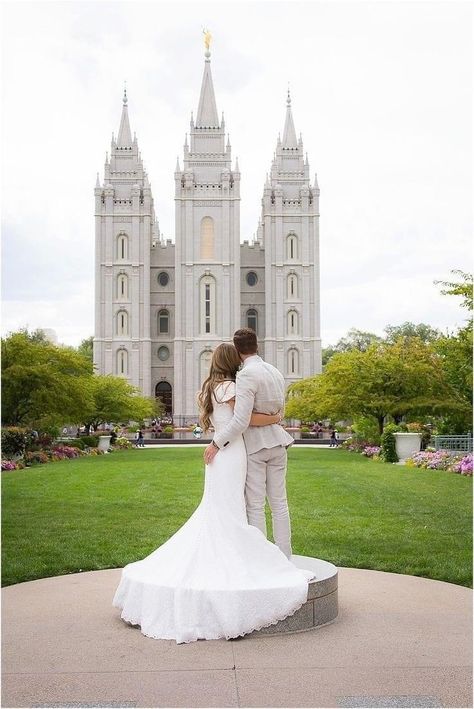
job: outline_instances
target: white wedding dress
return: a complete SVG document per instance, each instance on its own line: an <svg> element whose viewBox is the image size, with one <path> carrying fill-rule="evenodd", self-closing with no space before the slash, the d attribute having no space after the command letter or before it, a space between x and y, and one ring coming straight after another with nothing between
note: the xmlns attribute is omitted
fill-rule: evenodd
<svg viewBox="0 0 474 709"><path fill-rule="evenodd" d="M140 625L143 635L159 639L175 639L179 644L202 639L234 638L275 623L294 613L307 600L308 582L314 575L310 572L299 569L255 527L248 525L245 506L244 491L247 463L245 444L241 436L217 454L210 465L206 466L204 492L201 503L189 519L170 539L144 559L125 566L112 604L122 610L121 618L130 623ZM216 388L217 399L211 419L215 429L222 428L232 417L232 408L224 402L235 395L235 384L226 382Z"/></svg>

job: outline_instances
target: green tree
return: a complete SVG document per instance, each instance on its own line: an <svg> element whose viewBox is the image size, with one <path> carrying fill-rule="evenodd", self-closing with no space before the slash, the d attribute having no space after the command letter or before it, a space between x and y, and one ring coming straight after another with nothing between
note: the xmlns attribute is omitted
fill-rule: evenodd
<svg viewBox="0 0 474 709"><path fill-rule="evenodd" d="M355 328L351 328L345 337L340 338L336 345L330 345L322 349L322 364L323 370L333 355L339 352L345 352L354 349L364 351L374 342L381 342L383 339L374 333L359 330Z"/></svg>
<svg viewBox="0 0 474 709"><path fill-rule="evenodd" d="M8 425L33 425L39 428L80 420L93 409L93 400L90 382L90 364L84 357L71 348L53 345L37 332L30 334L25 330L10 334L2 340L2 422Z"/></svg>
<svg viewBox="0 0 474 709"><path fill-rule="evenodd" d="M415 324L408 321L400 325L395 326L389 325L385 327L384 331L386 334L386 341L392 343L396 341L398 337L416 337L426 343L429 342L433 342L443 336L442 335L441 331L424 323Z"/></svg>
<svg viewBox="0 0 474 709"><path fill-rule="evenodd" d="M374 333L351 328L345 337L341 338L338 342L335 347L336 352L346 352L355 349L361 351L365 351L369 348L371 344L381 342L382 338Z"/></svg>
<svg viewBox="0 0 474 709"><path fill-rule="evenodd" d="M84 422L95 428L103 422L116 422L132 420L139 421L154 415L156 411L154 400L142 396L140 390L127 382L124 378L111 375L95 375L91 378L94 404L90 417Z"/></svg>
<svg viewBox="0 0 474 709"><path fill-rule="evenodd" d="M440 413L459 410L459 403L440 366L439 358L430 345L417 338L399 337L394 344L373 342L364 352L356 349L334 355L328 363L324 373L297 383L290 388L286 416L308 420L319 418L329 418L341 419L368 416L376 420L381 434L385 417L391 415L397 422L408 412L414 413L433 412Z"/></svg>
<svg viewBox="0 0 474 709"><path fill-rule="evenodd" d="M460 296L463 300L460 307L464 307L471 311L473 310L473 275L469 273L464 272L459 269L455 269L450 272L459 276L460 280L451 282L436 280L433 283L444 286L441 292L444 295L451 295Z"/></svg>
<svg viewBox="0 0 474 709"><path fill-rule="evenodd" d="M91 336L82 340L80 344L77 348L77 352L81 354L93 365L93 336ZM91 369L92 372L92 365Z"/></svg>
<svg viewBox="0 0 474 709"><path fill-rule="evenodd" d="M472 317L469 317L466 325L457 331L439 339L435 344L436 350L440 358L441 365L446 378L456 395L459 406L457 410L449 413L438 427L439 433L463 434L472 428L472 415L473 387L472 380L473 358L473 326ZM451 272L460 276L460 280L455 282L435 281L435 283L443 286L441 293L447 295L462 297L461 307L473 311L473 275L457 270Z"/></svg>

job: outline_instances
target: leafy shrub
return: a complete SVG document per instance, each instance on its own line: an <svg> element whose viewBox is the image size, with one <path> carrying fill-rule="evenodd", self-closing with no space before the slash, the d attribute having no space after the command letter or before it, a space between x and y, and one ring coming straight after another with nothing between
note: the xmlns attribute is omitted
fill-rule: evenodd
<svg viewBox="0 0 474 709"><path fill-rule="evenodd" d="M365 440L360 440L356 438L352 437L343 441L342 446L343 448L352 452L361 452L371 444Z"/></svg>
<svg viewBox="0 0 474 709"><path fill-rule="evenodd" d="M390 423L384 426L384 433L387 432L394 433L403 431L401 425L398 425L394 423Z"/></svg>
<svg viewBox="0 0 474 709"><path fill-rule="evenodd" d="M354 419L353 423L350 428L352 433L352 437L366 442L373 445L380 445L380 435L377 421L370 417L362 417L362 416Z"/></svg>
<svg viewBox="0 0 474 709"><path fill-rule="evenodd" d="M63 444L69 447L77 448L81 450L85 449L86 445L83 440L84 439L72 439Z"/></svg>
<svg viewBox="0 0 474 709"><path fill-rule="evenodd" d="M1 438L2 452L8 456L15 456L22 455L25 450L27 433L26 429L18 427L9 427L1 429Z"/></svg>
<svg viewBox="0 0 474 709"><path fill-rule="evenodd" d="M50 426L45 426L43 429L43 433L46 435L50 436L52 440L59 437L61 434L61 429L56 425L48 425Z"/></svg>
<svg viewBox="0 0 474 709"><path fill-rule="evenodd" d="M117 437L115 441L115 446L121 449L125 449L132 448L132 444L127 438L123 437Z"/></svg>
<svg viewBox="0 0 474 709"><path fill-rule="evenodd" d="M2 471L7 470L13 470L17 469L17 465L14 461L8 460L2 460L1 463L1 469Z"/></svg>
<svg viewBox="0 0 474 709"><path fill-rule="evenodd" d="M47 448L51 446L53 442L54 438L54 436L48 433L40 433L39 437L36 440L36 444L41 448Z"/></svg>
<svg viewBox="0 0 474 709"><path fill-rule="evenodd" d="M173 433L174 431L174 427L169 425L167 426L165 426L163 430L164 433Z"/></svg>
<svg viewBox="0 0 474 709"><path fill-rule="evenodd" d="M310 428L307 426L301 426L300 429L300 431L306 433L310 432Z"/></svg>
<svg viewBox="0 0 474 709"><path fill-rule="evenodd" d="M49 462L49 458L46 452L42 451L32 451L25 453L24 458L26 465L34 465L41 464Z"/></svg>
<svg viewBox="0 0 474 709"><path fill-rule="evenodd" d="M408 432L414 432L422 434L421 441L421 448L426 449L431 439L432 434L430 428L420 422L413 422L407 424Z"/></svg>
<svg viewBox="0 0 474 709"><path fill-rule="evenodd" d="M398 456L396 452L396 442L393 430L392 431L389 427L394 425L388 425L384 431L381 438L381 451L380 455L382 459L386 462L395 463L399 461Z"/></svg>
<svg viewBox="0 0 474 709"><path fill-rule="evenodd" d="M90 448L95 448L98 446L99 442L99 436L82 436L80 440L82 440L85 446L92 447Z"/></svg>

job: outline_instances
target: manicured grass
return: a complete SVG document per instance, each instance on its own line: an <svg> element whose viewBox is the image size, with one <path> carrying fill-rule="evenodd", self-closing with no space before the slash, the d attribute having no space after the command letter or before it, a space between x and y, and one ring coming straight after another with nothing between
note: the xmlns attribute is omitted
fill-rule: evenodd
<svg viewBox="0 0 474 709"><path fill-rule="evenodd" d="M144 557L161 544L182 525L200 502L203 484L202 448L163 449L123 451L100 457L84 457L2 474L3 488L3 560L3 585L44 577L80 571L117 567ZM288 487L293 530L293 553L320 557L341 566L368 568L429 577L471 586L471 478L445 472L413 469L368 460L359 455L340 450L290 449Z"/></svg>

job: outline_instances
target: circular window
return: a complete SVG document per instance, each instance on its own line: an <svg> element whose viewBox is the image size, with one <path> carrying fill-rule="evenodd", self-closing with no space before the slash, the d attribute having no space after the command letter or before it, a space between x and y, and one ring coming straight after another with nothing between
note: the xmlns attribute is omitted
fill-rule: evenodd
<svg viewBox="0 0 474 709"><path fill-rule="evenodd" d="M164 287L168 285L169 281L169 275L165 272L160 272L158 276L158 281L160 285Z"/></svg>
<svg viewBox="0 0 474 709"><path fill-rule="evenodd" d="M158 350L158 358L162 361L166 361L169 357L170 353L168 348L164 346L161 346Z"/></svg>
<svg viewBox="0 0 474 709"><path fill-rule="evenodd" d="M246 281L248 285L252 287L255 286L258 280L257 273L251 271L247 273L246 277Z"/></svg>

